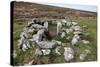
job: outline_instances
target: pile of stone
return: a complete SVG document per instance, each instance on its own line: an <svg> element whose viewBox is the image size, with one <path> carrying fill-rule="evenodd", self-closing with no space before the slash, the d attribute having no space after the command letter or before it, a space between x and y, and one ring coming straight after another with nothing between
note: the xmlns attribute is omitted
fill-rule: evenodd
<svg viewBox="0 0 100 67"><path fill-rule="evenodd" d="M79 44L77 43L81 43L80 42L84 44L88 44L91 43L87 40L81 38L81 37L83 34L83 32L81 31L83 31L79 24L76 22L67 22L67 21L63 19L64 20L59 21L61 22L58 21L57 26L57 35L60 35L62 39L63 38L66 38L66 40L71 39L70 42L72 46L77 45ZM74 51L71 47L64 47L65 51L64 52L64 57L66 61L72 61L70 60L74 59L74 53L75 49ZM81 55L80 53L80 59L81 61L85 59L87 56L87 55L91 53L91 51L87 49L85 49L82 53ZM71 34L72 36L73 37L70 36Z"/></svg>
<svg viewBox="0 0 100 67"><path fill-rule="evenodd" d="M33 22L33 19L31 23L30 21L26 27L25 27L23 31L20 35L20 40L17 42L19 42L18 47L24 51L25 51L29 48L31 48L32 44L31 46L30 42L34 43L33 45L35 45L35 43L37 44L41 42L42 43L41 41L46 40L45 35L46 37L45 32L49 31L48 30L48 22L43 22L45 23L41 24L42 23L35 20Z"/></svg>
<svg viewBox="0 0 100 67"><path fill-rule="evenodd" d="M83 31L79 24L76 22L67 22L67 21L63 19L63 20L59 22L58 20L57 27L57 35L60 35L62 39L63 38L66 38L67 40L70 39L72 40L70 40L71 44L72 45L77 45L78 42L82 42L84 44L89 44L90 42L81 38L81 37L83 34L83 32L81 31ZM73 37L70 36L71 34L72 36Z"/></svg>
<svg viewBox="0 0 100 67"><path fill-rule="evenodd" d="M47 34L49 30L48 29L49 22L47 21L39 21L35 19L34 19L30 22L27 23L29 24L25 27L20 35L20 39L18 41L18 45L19 49L23 50L21 51L26 51L31 48L35 46L38 46L35 51L35 53L33 53L34 55L39 56L50 55L52 49L54 49L55 53L58 55L62 55L60 52L61 47L63 47L64 50L63 54L64 55L64 59L67 61L70 61L74 59L75 50L71 47L65 47L63 46L68 46L66 45L67 43L68 42L64 43L61 41L53 40L49 40L47 37L46 32ZM56 20L55 22L57 25L57 36L59 36L63 39L64 38L67 40L71 39L69 43L70 43L71 46L77 45L77 43L82 42L84 44L89 44L90 42L81 38L82 33L82 29L78 23L76 22L71 22L64 20L66 19L62 19L60 20ZM87 53L91 53L89 51L85 50L85 54L84 51L81 55L80 53L80 60L84 60L84 58L89 54ZM14 54L14 58L16 56L18 56ZM54 24L54 21L50 22L52 23L53 22ZM71 34L72 36L72 37L70 36Z"/></svg>

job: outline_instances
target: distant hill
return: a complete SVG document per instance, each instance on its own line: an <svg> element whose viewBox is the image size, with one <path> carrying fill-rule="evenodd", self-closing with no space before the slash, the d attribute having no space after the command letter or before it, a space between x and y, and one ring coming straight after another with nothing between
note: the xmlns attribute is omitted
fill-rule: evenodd
<svg viewBox="0 0 100 67"><path fill-rule="evenodd" d="M97 13L96 12L92 12L80 10L78 10L67 8L57 7L46 5L39 4L26 2L18 2L14 1L14 7L13 14L15 19L28 18L32 18L36 17L41 18L41 17L54 18L63 18L67 16L71 16L86 17L93 17L97 16Z"/></svg>

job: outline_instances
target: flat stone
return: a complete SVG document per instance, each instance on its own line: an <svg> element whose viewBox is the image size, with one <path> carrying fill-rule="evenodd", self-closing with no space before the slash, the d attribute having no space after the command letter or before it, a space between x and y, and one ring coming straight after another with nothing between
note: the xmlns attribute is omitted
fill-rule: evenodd
<svg viewBox="0 0 100 67"><path fill-rule="evenodd" d="M45 41L41 41L37 43L40 47L41 48L52 48L57 44L55 42Z"/></svg>

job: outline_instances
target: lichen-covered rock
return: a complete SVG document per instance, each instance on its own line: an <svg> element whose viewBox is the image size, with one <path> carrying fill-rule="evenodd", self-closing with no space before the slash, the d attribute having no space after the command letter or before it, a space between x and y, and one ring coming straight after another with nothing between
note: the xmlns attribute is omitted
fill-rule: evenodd
<svg viewBox="0 0 100 67"><path fill-rule="evenodd" d="M75 22L72 22L72 25L77 25L79 23Z"/></svg>
<svg viewBox="0 0 100 67"><path fill-rule="evenodd" d="M67 33L63 32L62 31L61 38L63 38L67 35L65 34Z"/></svg>
<svg viewBox="0 0 100 67"><path fill-rule="evenodd" d="M72 39L71 42L72 45L74 45L78 43L80 39L80 36L76 34L75 34Z"/></svg>
<svg viewBox="0 0 100 67"><path fill-rule="evenodd" d="M45 41L41 41L36 44L38 44L40 48L52 48L57 44L55 42Z"/></svg>
<svg viewBox="0 0 100 67"><path fill-rule="evenodd" d="M43 49L37 48L35 52L35 55L49 55L51 51L50 49Z"/></svg>
<svg viewBox="0 0 100 67"><path fill-rule="evenodd" d="M36 29L43 29L44 27L44 26L37 24L33 24L32 27Z"/></svg>
<svg viewBox="0 0 100 67"><path fill-rule="evenodd" d="M73 34L82 34L82 32L80 31L74 31Z"/></svg>
<svg viewBox="0 0 100 67"><path fill-rule="evenodd" d="M43 55L41 50L38 48L35 50L35 55Z"/></svg>
<svg viewBox="0 0 100 67"><path fill-rule="evenodd" d="M61 45L63 43L61 41L53 40L51 41L57 44L57 45Z"/></svg>
<svg viewBox="0 0 100 67"><path fill-rule="evenodd" d="M33 36L33 41L39 42L40 40L41 42L44 34L44 29L42 29L38 31L36 35L35 33Z"/></svg>
<svg viewBox="0 0 100 67"><path fill-rule="evenodd" d="M77 25L78 26L74 26L74 30L77 31L81 31L81 27Z"/></svg>
<svg viewBox="0 0 100 67"><path fill-rule="evenodd" d="M73 29L72 28L68 28L67 30L66 28L66 33L69 34L73 32Z"/></svg>
<svg viewBox="0 0 100 67"><path fill-rule="evenodd" d="M58 21L57 24L57 36L60 32L62 27L62 23Z"/></svg>
<svg viewBox="0 0 100 67"><path fill-rule="evenodd" d="M74 57L74 50L70 47L64 47L64 59L67 61L71 61Z"/></svg>
<svg viewBox="0 0 100 67"><path fill-rule="evenodd" d="M43 55L49 55L51 51L50 49L42 49Z"/></svg>
<svg viewBox="0 0 100 67"><path fill-rule="evenodd" d="M48 32L48 22L44 22L44 29L45 27Z"/></svg>
<svg viewBox="0 0 100 67"><path fill-rule="evenodd" d="M58 55L62 55L61 54L59 51L61 47L62 46L57 46L55 50L55 51Z"/></svg>

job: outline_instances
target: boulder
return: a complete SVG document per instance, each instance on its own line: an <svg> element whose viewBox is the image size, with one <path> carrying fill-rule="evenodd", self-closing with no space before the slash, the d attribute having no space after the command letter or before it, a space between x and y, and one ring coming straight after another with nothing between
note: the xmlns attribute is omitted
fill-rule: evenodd
<svg viewBox="0 0 100 67"><path fill-rule="evenodd" d="M62 31L61 38L63 38L67 35L65 34L67 33L63 32Z"/></svg>
<svg viewBox="0 0 100 67"><path fill-rule="evenodd" d="M76 34L75 34L72 39L71 42L72 45L74 45L78 43L80 39L80 36Z"/></svg>
<svg viewBox="0 0 100 67"><path fill-rule="evenodd" d="M25 31L24 31L20 34L20 38L29 38L29 36L27 32Z"/></svg>
<svg viewBox="0 0 100 67"><path fill-rule="evenodd" d="M42 41L42 40L44 33L44 29L42 29L38 31L36 35L35 33L33 36L33 41L37 42Z"/></svg>
<svg viewBox="0 0 100 67"><path fill-rule="evenodd" d="M72 25L77 25L79 23L75 22L72 22Z"/></svg>
<svg viewBox="0 0 100 67"><path fill-rule="evenodd" d="M35 22L28 22L27 27L31 27L34 23Z"/></svg>
<svg viewBox="0 0 100 67"><path fill-rule="evenodd" d="M35 50L35 55L39 56L37 55L43 55L41 50L38 48Z"/></svg>
<svg viewBox="0 0 100 67"><path fill-rule="evenodd" d="M53 40L51 41L54 42L58 45L61 45L63 43L61 41Z"/></svg>
<svg viewBox="0 0 100 67"><path fill-rule="evenodd" d="M60 33L62 26L61 22L57 22L57 35Z"/></svg>
<svg viewBox="0 0 100 67"><path fill-rule="evenodd" d="M37 24L33 24L32 27L38 29L43 29L44 27L44 26Z"/></svg>
<svg viewBox="0 0 100 67"><path fill-rule="evenodd" d="M73 30L72 28L68 28L70 29L66 29L66 33L69 34L74 31Z"/></svg>
<svg viewBox="0 0 100 67"><path fill-rule="evenodd" d="M32 41L39 42L39 35L35 34L34 34L32 39L30 40Z"/></svg>
<svg viewBox="0 0 100 67"><path fill-rule="evenodd" d="M80 31L74 31L73 34L82 34L82 32Z"/></svg>
<svg viewBox="0 0 100 67"><path fill-rule="evenodd" d="M31 48L30 44L28 39L24 37L23 37L19 40L18 41L18 48L23 49L21 50L26 51L26 49Z"/></svg>
<svg viewBox="0 0 100 67"><path fill-rule="evenodd" d="M66 25L68 27L69 27L73 24L71 22L67 22Z"/></svg>
<svg viewBox="0 0 100 67"><path fill-rule="evenodd" d="M61 47L62 46L57 46L55 50L55 51L58 55L62 55L61 54L59 51Z"/></svg>
<svg viewBox="0 0 100 67"><path fill-rule="evenodd" d="M81 27L77 25L78 26L74 26L74 30L77 31L81 31Z"/></svg>
<svg viewBox="0 0 100 67"><path fill-rule="evenodd" d="M64 47L64 59L67 61L71 61L74 57L74 50L72 48L68 47Z"/></svg>
<svg viewBox="0 0 100 67"><path fill-rule="evenodd" d="M35 55L49 55L51 51L50 49L41 49L37 48L35 52Z"/></svg>
<svg viewBox="0 0 100 67"><path fill-rule="evenodd" d="M40 48L52 48L57 44L55 42L45 41L41 41L36 44L38 44Z"/></svg>
<svg viewBox="0 0 100 67"><path fill-rule="evenodd" d="M44 22L44 29L45 27L48 32L48 22Z"/></svg>
<svg viewBox="0 0 100 67"><path fill-rule="evenodd" d="M33 28L29 28L27 32L30 33L32 33L36 30Z"/></svg>
<svg viewBox="0 0 100 67"><path fill-rule="evenodd" d="M43 55L49 55L51 51L50 49L42 49Z"/></svg>

